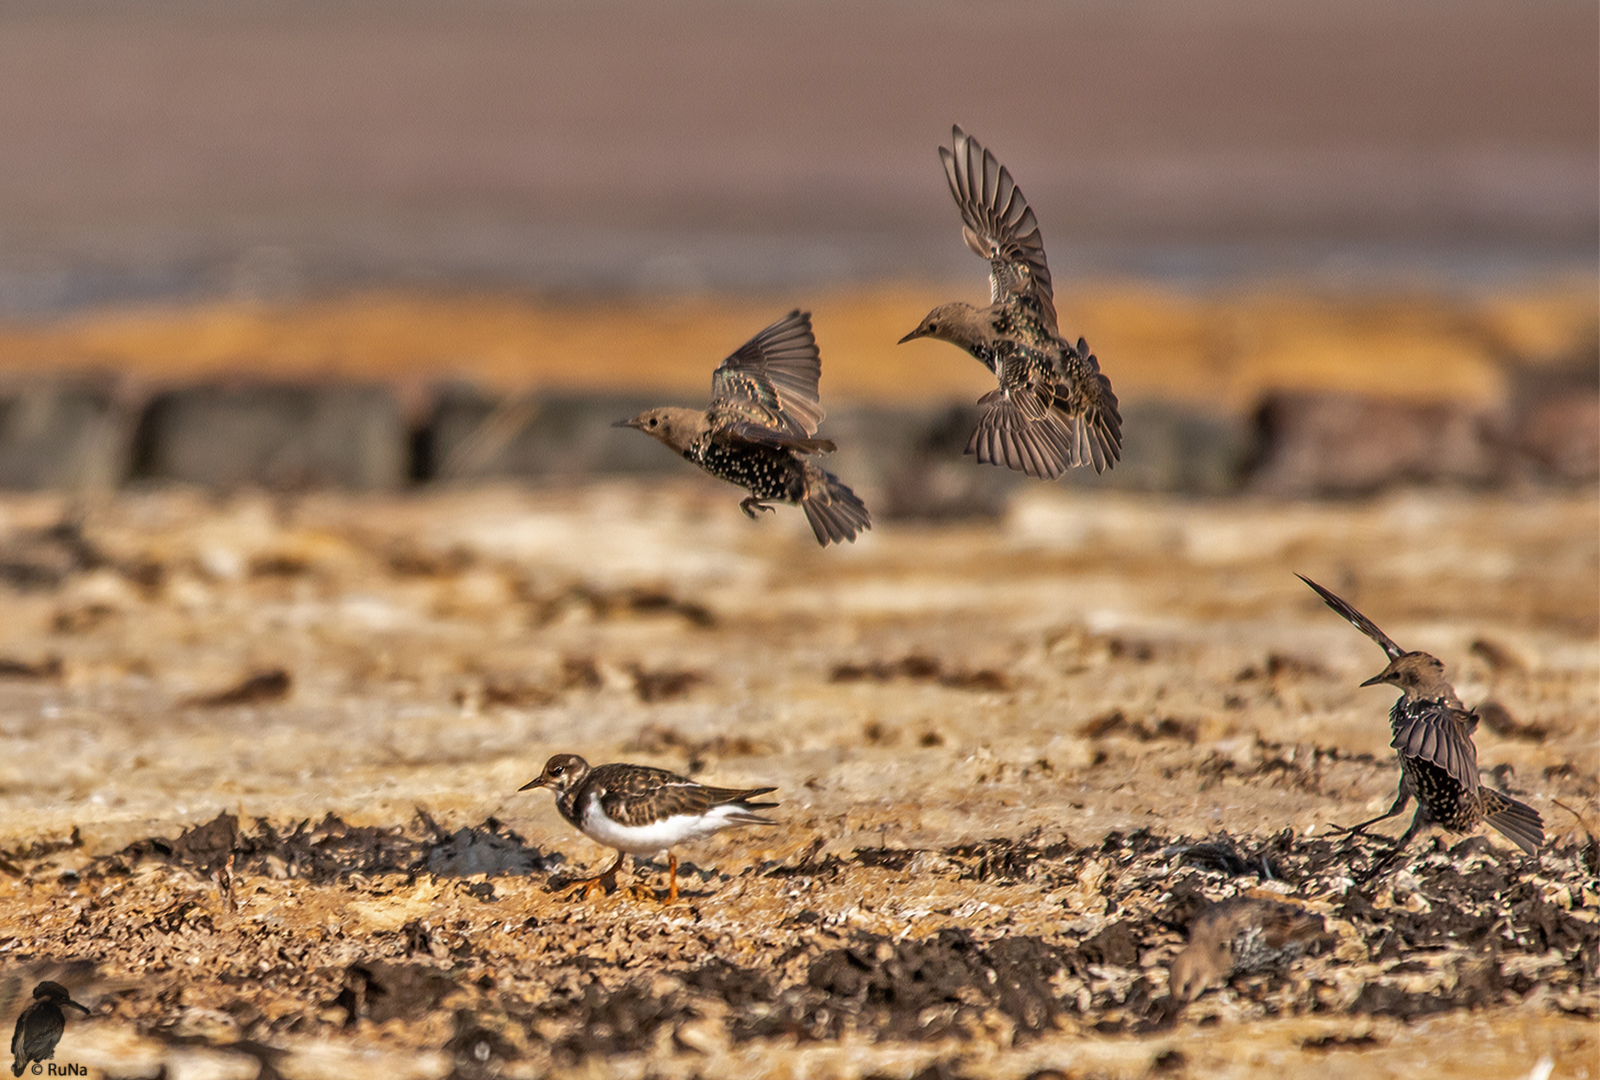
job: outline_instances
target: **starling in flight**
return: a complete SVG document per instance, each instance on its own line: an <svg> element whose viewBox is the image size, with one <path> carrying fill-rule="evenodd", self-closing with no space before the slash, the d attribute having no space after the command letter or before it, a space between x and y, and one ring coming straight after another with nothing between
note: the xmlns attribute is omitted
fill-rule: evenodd
<svg viewBox="0 0 1600 1080"><path fill-rule="evenodd" d="M713 374L711 405L704 411L678 407L654 408L614 425L642 430L712 475L751 491L740 507L753 520L758 511L771 511L770 500L800 505L820 545L855 539L859 532L870 528L870 515L861 500L839 479L808 459L809 455L833 452L833 442L812 437L825 414L818 397L820 358L807 313L796 310L755 336L721 364Z"/></svg>
<svg viewBox="0 0 1600 1080"><path fill-rule="evenodd" d="M998 378L999 387L978 400L984 410L965 450L981 463L1001 465L1044 479L1055 479L1067 469L1090 461L1100 473L1120 459L1121 437L1117 399L1082 337L1075 346L1059 335L1049 270L1035 216L1007 170L960 127L953 127L953 147L939 150L951 191L964 219L963 235L969 248L990 262L991 304L982 308L960 302L942 304L931 311L900 343L927 336L960 346L984 364Z"/></svg>
<svg viewBox="0 0 1600 1080"><path fill-rule="evenodd" d="M733 826L778 824L757 812L775 807L776 803L750 801L776 788L732 789L709 787L662 769L621 763L591 766L578 755L562 754L549 758L541 775L518 790L544 787L551 789L562 817L593 840L617 850L617 858L603 873L577 881L587 898L596 888L612 885L626 855L651 856L667 849L669 855L668 904L677 900L677 856L668 850L676 845L705 838Z"/></svg>
<svg viewBox="0 0 1600 1080"><path fill-rule="evenodd" d="M1401 851L1421 829L1433 823L1453 832L1470 832L1484 820L1533 856L1544 842L1542 819L1536 810L1480 783L1473 735L1479 718L1464 707L1444 675L1443 663L1428 653L1404 650L1349 604L1311 580L1297 574L1333 609L1382 648L1390 660L1382 672L1360 684L1365 687L1388 683L1403 691L1391 710L1392 746L1399 753L1402 775L1396 799L1385 814L1343 831L1358 832L1373 824L1400 815L1414 797L1418 804L1412 823L1396 844Z"/></svg>

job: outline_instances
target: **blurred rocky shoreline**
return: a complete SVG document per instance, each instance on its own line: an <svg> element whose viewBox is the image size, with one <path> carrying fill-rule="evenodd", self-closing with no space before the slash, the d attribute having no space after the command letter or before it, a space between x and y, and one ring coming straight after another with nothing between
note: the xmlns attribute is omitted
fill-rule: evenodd
<svg viewBox="0 0 1600 1080"><path fill-rule="evenodd" d="M509 479L541 484L680 473L680 462L609 422L655 404L701 401L717 360L790 301L775 299L620 300L372 294L276 307L255 304L112 310L0 330L0 489L80 491L174 483L221 489L401 491L417 485ZM1195 495L1358 496L1401 484L1447 484L1475 489L1592 484L1600 474L1600 369L1593 290L1565 284L1513 295L1368 297L1242 291L1203 297L1124 287L1087 288L1063 309L1063 323L1087 332L1121 398L1126 440L1123 462L1103 476L1077 469L1065 483ZM890 344L940 286L869 290L818 299L816 320L824 358L825 432L842 447L830 467L872 493L883 517L938 519L998 514L1019 478L962 460L982 373L955 350Z"/></svg>

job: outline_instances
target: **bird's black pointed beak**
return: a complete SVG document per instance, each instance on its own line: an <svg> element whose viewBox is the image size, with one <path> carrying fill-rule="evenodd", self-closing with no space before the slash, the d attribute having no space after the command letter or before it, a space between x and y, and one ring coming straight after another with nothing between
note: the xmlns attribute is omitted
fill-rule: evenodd
<svg viewBox="0 0 1600 1080"><path fill-rule="evenodd" d="M919 327L900 339L896 344L903 344L924 336L923 328Z"/></svg>
<svg viewBox="0 0 1600 1080"><path fill-rule="evenodd" d="M69 998L62 1002L63 1004L77 1009L87 1016L91 1014L91 1010L87 1007Z"/></svg>
<svg viewBox="0 0 1600 1080"><path fill-rule="evenodd" d="M530 781L518 789L519 792L546 786L546 782L545 777L541 776Z"/></svg>
<svg viewBox="0 0 1600 1080"><path fill-rule="evenodd" d="M1381 673L1358 684L1362 687L1368 687L1383 684L1386 680L1386 673Z"/></svg>

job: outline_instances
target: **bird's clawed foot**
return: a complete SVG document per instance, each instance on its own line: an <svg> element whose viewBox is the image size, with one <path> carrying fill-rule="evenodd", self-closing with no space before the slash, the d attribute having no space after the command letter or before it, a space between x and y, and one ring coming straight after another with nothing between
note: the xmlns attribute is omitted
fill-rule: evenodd
<svg viewBox="0 0 1600 1080"><path fill-rule="evenodd" d="M752 496L741 501L740 508L750 520L757 520L758 516L757 511L766 512L775 512L775 508Z"/></svg>

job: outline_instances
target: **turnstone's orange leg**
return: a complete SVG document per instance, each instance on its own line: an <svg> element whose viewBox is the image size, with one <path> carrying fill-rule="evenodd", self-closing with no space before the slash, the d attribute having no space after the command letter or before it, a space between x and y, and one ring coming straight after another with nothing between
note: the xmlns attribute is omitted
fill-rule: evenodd
<svg viewBox="0 0 1600 1080"><path fill-rule="evenodd" d="M678 890L676 880L677 860L674 853L669 852L669 891L665 902L669 904L676 902L678 898Z"/></svg>
<svg viewBox="0 0 1600 1080"><path fill-rule="evenodd" d="M608 886L615 888L615 878L627 853L619 851L616 859L609 868L598 875L587 878L577 879L570 883L581 887L584 900L588 900L596 889L602 889ZM579 890L575 889L567 895L569 900L575 898Z"/></svg>

